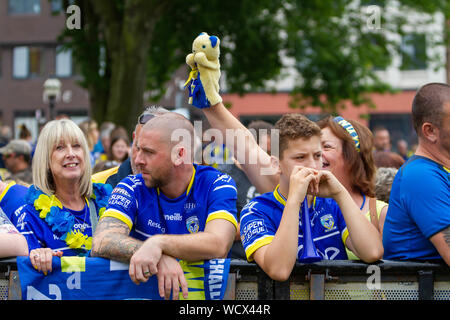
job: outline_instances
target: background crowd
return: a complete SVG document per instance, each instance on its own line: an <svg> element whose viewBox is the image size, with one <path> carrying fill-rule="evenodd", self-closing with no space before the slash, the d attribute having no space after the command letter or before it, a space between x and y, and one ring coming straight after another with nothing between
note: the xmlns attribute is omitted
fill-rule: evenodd
<svg viewBox="0 0 450 320"><path fill-rule="evenodd" d="M84 134L89 147L91 164L95 173L118 166L128 158L130 154L131 144L128 132L122 127L110 122L105 122L99 125L95 120L90 119L80 122L79 126ZM0 129L0 176L4 182L13 181L19 184L32 185L32 173L31 164L37 140L32 142L31 134L25 125L21 125L18 139L13 138L12 129L4 124ZM377 167L376 178L377 199L389 202L389 187L397 170L414 152L417 144L409 146L405 139L397 140L397 149L393 150L389 132L385 127L377 127L372 130L373 138L373 154L375 166ZM228 170L241 172L244 180L248 180L244 173L239 171L239 163L233 160L233 164L225 163L227 159L232 158L230 150L224 145L219 145L214 142L204 141L201 148L210 157L203 157L201 164L210 165L228 174ZM249 123L248 128L253 132L256 139L263 140L265 149L270 155L270 131L274 125L262 120L256 119ZM241 194L248 194L245 201L241 199L238 202L238 208L242 208L251 199L258 194L255 187L251 185L252 189ZM67 116L57 117L71 119Z"/></svg>
<svg viewBox="0 0 450 320"><path fill-rule="evenodd" d="M339 228L338 238L319 245L318 240L331 237L316 226L312 229L323 259L358 259L368 262L377 261L383 257L396 259L443 260L448 264L447 231L448 215L437 216L432 213L441 207L448 214L448 122L450 115L445 101L450 101L449 87L442 84L430 84L419 91L413 103L413 121L420 140L417 150L409 150L406 141L402 139L397 142L397 152L392 151L389 131L381 127L371 130L357 121L328 116L315 123L300 114L285 114L274 125L257 119L245 127L220 103L203 111L211 126L223 132L230 129L247 131L249 138L244 154L238 155L236 143L219 145L211 141L174 144L170 138L174 129L183 128L194 134L192 123L184 117L160 107L147 107L138 118L135 129L130 135L123 128L112 123L97 124L94 120L84 121L78 125L66 117L50 121L42 128L36 143L30 141L28 129L22 125L19 139L11 139L11 130L1 127L2 180L0 184L0 252L1 256L29 255L34 267L45 274L51 271L52 257L66 255L101 256L130 263L130 277L137 284L156 273L161 284L159 293L167 298L172 290L178 295L179 286L187 295L184 277L177 261L173 257L193 260L226 257L254 260L274 279L286 280L298 255L296 238L300 249L305 250L297 226L302 223L298 213L313 207L312 221L318 214L325 232ZM428 170L437 174L439 183L433 184L428 198L420 199L410 193L400 194L399 188L418 187L407 181ZM185 222L190 235L168 222L179 218L160 211L171 206L181 212L200 210L195 219ZM421 232L415 239L415 249L408 246L403 227L414 233ZM251 153L259 154L256 167L240 159ZM198 208L186 206L191 197L201 197L205 203ZM261 175L261 169L269 164L278 168L276 174ZM406 203L422 209L413 214L401 207ZM253 229L255 221L265 220L265 228ZM190 162L199 151L203 154L201 163ZM2 238L3 234L17 238L13 245ZM151 216L152 224L140 221L139 215ZM272 148L278 143L280 154L271 158ZM279 141L272 141L274 128L278 131ZM335 249L336 243L342 243L346 248ZM400 211L400 215L394 218L390 211ZM252 237L263 229L260 239ZM330 257L329 248L338 250ZM165 277L171 269L170 281ZM185 235L176 238L170 234Z"/></svg>

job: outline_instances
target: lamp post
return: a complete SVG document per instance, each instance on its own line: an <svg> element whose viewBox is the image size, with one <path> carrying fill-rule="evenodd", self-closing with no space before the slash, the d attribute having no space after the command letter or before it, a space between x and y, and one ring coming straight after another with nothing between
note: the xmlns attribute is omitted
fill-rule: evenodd
<svg viewBox="0 0 450 320"><path fill-rule="evenodd" d="M59 100L61 93L61 82L57 78L51 77L45 81L43 86L44 86L43 98L44 102L48 102L49 104L49 119L51 120L55 118L54 109L55 109L56 101Z"/></svg>

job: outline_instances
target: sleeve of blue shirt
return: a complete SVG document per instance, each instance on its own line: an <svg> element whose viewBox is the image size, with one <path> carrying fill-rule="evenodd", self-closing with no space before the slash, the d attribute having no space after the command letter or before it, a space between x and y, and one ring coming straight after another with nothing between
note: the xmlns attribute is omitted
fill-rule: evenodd
<svg viewBox="0 0 450 320"><path fill-rule="evenodd" d="M253 253L261 247L270 243L271 243L277 231L279 225L279 221L273 221L274 217L269 218L274 209L263 202L259 196L250 202L242 209L240 223L240 229L241 241L245 251L248 260L253 261Z"/></svg>
<svg viewBox="0 0 450 320"><path fill-rule="evenodd" d="M29 251L37 248L46 247L38 240L44 238L44 234L42 226L42 219L34 212L30 204L21 208L18 213L17 216L16 226L18 230L26 239L28 245Z"/></svg>
<svg viewBox="0 0 450 320"><path fill-rule="evenodd" d="M236 185L233 179L229 176L225 174L221 174L216 178L212 184L208 197L208 213L207 222L216 219L224 219L231 222L237 228L237 210L236 206L237 196L237 192Z"/></svg>
<svg viewBox="0 0 450 320"><path fill-rule="evenodd" d="M28 188L22 185L15 184L14 182L11 182L5 189L0 196L0 206L4 212L7 216L9 220L14 221L14 217L13 216L15 211L19 208L25 204L25 197L28 191Z"/></svg>
<svg viewBox="0 0 450 320"><path fill-rule="evenodd" d="M132 177L128 177L124 179L114 188L108 201L108 204L102 218L107 217L114 217L127 224L131 231L133 225L133 221L135 221L135 217L137 212L136 188L136 182L132 179L136 179L134 176Z"/></svg>
<svg viewBox="0 0 450 320"><path fill-rule="evenodd" d="M416 170L414 174L407 175L402 182L401 198L412 218L425 237L428 239L435 234L450 226L450 201L448 179L445 172L436 168L436 170Z"/></svg>

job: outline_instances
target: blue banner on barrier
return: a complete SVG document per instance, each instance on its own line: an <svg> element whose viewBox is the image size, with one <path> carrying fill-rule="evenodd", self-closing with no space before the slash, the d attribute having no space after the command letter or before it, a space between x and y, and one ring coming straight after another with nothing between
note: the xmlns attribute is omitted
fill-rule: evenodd
<svg viewBox="0 0 450 320"><path fill-rule="evenodd" d="M128 273L128 265L114 261L101 258L71 257L53 258L52 272L46 276L34 269L28 257L17 257L17 263L22 291L22 299L27 300L110 300L137 299L161 300L158 291L158 284L156 276L151 276L148 282L135 285L131 280ZM225 292L230 265L230 259L215 259L191 263L180 261L185 274L189 289L189 300L222 300Z"/></svg>

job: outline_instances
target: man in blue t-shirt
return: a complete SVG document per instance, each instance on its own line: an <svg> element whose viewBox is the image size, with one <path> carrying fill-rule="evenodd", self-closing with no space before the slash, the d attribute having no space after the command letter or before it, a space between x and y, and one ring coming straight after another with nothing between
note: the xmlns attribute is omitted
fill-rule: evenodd
<svg viewBox="0 0 450 320"><path fill-rule="evenodd" d="M99 222L93 241L92 255L130 263L129 273L131 278L136 284L147 281L151 275L157 274L160 294L168 298L173 290L173 298L177 299L180 285L185 298L187 293L187 286L182 269L175 258L191 261L226 257L232 245L237 228L236 211L236 203L237 193L235 184L232 178L212 168L193 164L193 125L183 116L176 113L167 113L151 119L142 128L137 138L135 163L139 168L141 175L129 176L120 182L113 191L106 210ZM172 270L170 279L163 277L166 270Z"/></svg>
<svg viewBox="0 0 450 320"><path fill-rule="evenodd" d="M384 259L415 260L431 260L442 259L450 266L450 86L446 84L432 83L423 86L416 94L412 106L412 117L415 129L418 135L418 146L415 153L399 170L393 182L387 215L384 226L383 236L384 254Z"/></svg>

